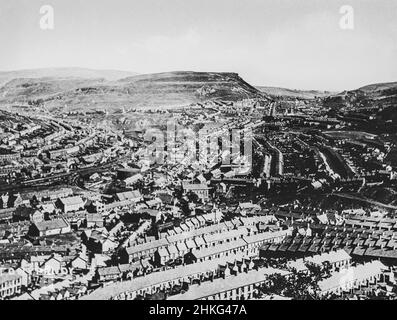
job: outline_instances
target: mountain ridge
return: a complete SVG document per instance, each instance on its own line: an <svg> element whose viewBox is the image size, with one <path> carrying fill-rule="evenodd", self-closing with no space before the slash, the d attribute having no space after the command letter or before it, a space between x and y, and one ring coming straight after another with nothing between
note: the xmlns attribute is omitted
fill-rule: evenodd
<svg viewBox="0 0 397 320"><path fill-rule="evenodd" d="M56 68L45 68L27 69L23 69L7 71L0 71L0 79L5 78L13 79L18 78L43 78L47 77L56 78L63 78L67 77L78 78L104 78L108 80L116 80L125 77L134 75L138 75L138 73L134 72L112 69L95 69L79 67L58 67Z"/></svg>

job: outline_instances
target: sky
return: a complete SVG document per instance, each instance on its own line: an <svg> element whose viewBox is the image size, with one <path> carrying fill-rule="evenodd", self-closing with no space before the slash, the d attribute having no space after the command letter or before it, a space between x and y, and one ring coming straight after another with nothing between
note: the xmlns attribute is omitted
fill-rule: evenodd
<svg viewBox="0 0 397 320"><path fill-rule="evenodd" d="M114 69L145 73L185 70L193 71L236 72L252 85L275 86L299 89L312 89L338 91L354 89L372 83L397 81L397 1L391 0L138 0L0 0L0 70L4 71L20 69L51 67L82 67L98 69ZM44 5L50 5L54 10L54 28L49 30L40 29L40 8ZM339 23L344 14L339 11L344 4L354 8L354 29L342 29Z"/></svg>

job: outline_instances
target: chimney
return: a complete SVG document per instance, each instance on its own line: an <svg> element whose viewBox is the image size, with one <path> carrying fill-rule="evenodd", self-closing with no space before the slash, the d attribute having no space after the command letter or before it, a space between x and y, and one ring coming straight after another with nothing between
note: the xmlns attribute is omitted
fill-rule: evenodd
<svg viewBox="0 0 397 320"><path fill-rule="evenodd" d="M381 245L382 250L385 246L385 242L382 242Z"/></svg>
<svg viewBox="0 0 397 320"><path fill-rule="evenodd" d="M9 197L7 193L2 195L1 196L4 210L6 208L8 208L8 203Z"/></svg>

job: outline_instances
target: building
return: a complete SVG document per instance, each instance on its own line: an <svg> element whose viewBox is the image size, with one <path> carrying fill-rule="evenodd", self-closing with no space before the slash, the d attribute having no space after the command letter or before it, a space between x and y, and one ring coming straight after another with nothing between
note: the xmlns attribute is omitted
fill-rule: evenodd
<svg viewBox="0 0 397 320"><path fill-rule="evenodd" d="M374 284L381 279L382 274L388 269L379 261L375 260L374 261L353 267L341 270L331 275L331 277L325 279L319 282L320 293L324 295L333 293L339 295L346 291L348 292L356 288L360 288L362 286L366 286L369 284Z"/></svg>
<svg viewBox="0 0 397 320"><path fill-rule="evenodd" d="M91 251L95 253L105 253L110 252L115 249L118 245L118 243L117 242L113 240L105 234L95 230L93 231L92 231L86 242L87 248Z"/></svg>
<svg viewBox="0 0 397 320"><path fill-rule="evenodd" d="M71 233L71 228L68 222L63 218L57 218L59 219L50 220L46 221L38 222L32 225L29 230L29 235L33 236L34 237L42 237L61 234L67 233Z"/></svg>
<svg viewBox="0 0 397 320"><path fill-rule="evenodd" d="M15 212L15 208L8 208L4 209L0 209L0 222L9 222L13 220L14 212Z"/></svg>
<svg viewBox="0 0 397 320"><path fill-rule="evenodd" d="M43 201L43 199L55 200L59 198L64 198L69 197L73 195L73 190L70 188L62 188L56 189L50 188L46 190L40 190L42 191L23 193L22 195L18 194L17 196L21 196L26 199L31 200L34 196L38 201Z"/></svg>
<svg viewBox="0 0 397 320"><path fill-rule="evenodd" d="M259 247L265 243L280 243L290 232L290 230L279 230L281 231L269 232L265 232L254 235L250 235L241 237L238 235L233 238L229 238L229 240L221 243L219 242L206 243L206 247L194 249L186 254L184 258L186 263L195 263L230 255L230 254L243 253L248 257L257 256L259 255ZM221 236L226 233L220 233Z"/></svg>
<svg viewBox="0 0 397 320"><path fill-rule="evenodd" d="M332 251L311 257L308 257L304 259L306 263L309 263L314 265L321 266L325 263L329 263L332 270L334 270L338 268L344 268L349 267L352 258L351 257L345 250L341 249L340 250Z"/></svg>
<svg viewBox="0 0 397 320"><path fill-rule="evenodd" d="M192 192L198 196L202 201L207 201L209 198L209 193L210 187L209 187L205 184L185 184L184 182L183 187L184 194L186 194L190 192Z"/></svg>
<svg viewBox="0 0 397 320"><path fill-rule="evenodd" d="M126 184L128 186L132 185L143 179L143 176L142 175L138 173L138 174L132 176L125 179L124 181Z"/></svg>
<svg viewBox="0 0 397 320"><path fill-rule="evenodd" d="M86 224L87 228L93 228L98 227L96 228L101 228L105 225L104 224L103 218L101 214L97 214L93 213L95 214L87 214L86 217Z"/></svg>
<svg viewBox="0 0 397 320"><path fill-rule="evenodd" d="M63 198L59 199L60 207L63 211L65 213L71 212L73 211L77 211L84 208L84 202L81 197L77 196L72 196L74 197Z"/></svg>
<svg viewBox="0 0 397 320"><path fill-rule="evenodd" d="M153 256L158 249L162 247L167 247L169 243L166 239L160 239L154 241L132 246L125 249L121 252L121 261L128 263L130 263L140 259L144 257Z"/></svg>
<svg viewBox="0 0 397 320"><path fill-rule="evenodd" d="M54 254L45 261L40 265L41 270L43 270L45 276L48 276L60 274L61 270L63 266L64 265L62 256L58 255L59 254Z"/></svg>
<svg viewBox="0 0 397 320"><path fill-rule="evenodd" d="M142 200L142 196L140 192L137 190L133 191L130 191L119 193L116 194L117 200L123 202L123 201L127 201L138 202Z"/></svg>
<svg viewBox="0 0 397 320"><path fill-rule="evenodd" d="M69 266L74 269L77 270L84 270L88 269L88 262L87 260L88 258L82 255L77 255L77 256L73 258L70 262Z"/></svg>
<svg viewBox="0 0 397 320"><path fill-rule="evenodd" d="M93 292L89 295L82 298L89 300L104 300L112 298L125 299L135 299L138 295L143 296L149 295L155 293L159 290L170 288L176 285L180 285L183 283L191 283L203 280L207 280L211 281L219 273L223 266L239 261L247 266L240 271L248 270L252 270L254 266L252 260L247 259L241 254L233 254L220 258L206 261L202 263L190 265L183 265L148 274L143 277L138 277L131 280L108 285Z"/></svg>
<svg viewBox="0 0 397 320"><path fill-rule="evenodd" d="M169 300L243 300L252 299L257 292L260 285L265 282L270 275L277 273L286 276L290 273L288 271L270 268L264 268L257 270L251 270L226 277L219 278L212 281L204 282L200 284L192 285L187 292L172 296L169 297Z"/></svg>
<svg viewBox="0 0 397 320"><path fill-rule="evenodd" d="M2 299L16 295L20 294L21 292L22 280L22 276L18 274L10 274L4 273L6 274L0 274L0 299Z"/></svg>

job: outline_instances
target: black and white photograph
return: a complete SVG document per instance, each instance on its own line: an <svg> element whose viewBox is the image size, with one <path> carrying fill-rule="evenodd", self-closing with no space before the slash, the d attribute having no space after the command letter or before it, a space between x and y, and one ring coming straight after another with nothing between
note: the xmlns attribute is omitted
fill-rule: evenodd
<svg viewBox="0 0 397 320"><path fill-rule="evenodd" d="M264 308L273 301L316 300L397 300L397 0L4 0L0 0L0 300L50 301L69 300L123 300L141 306L147 320L151 315L177 317L192 315L248 315L252 301ZM196 301L194 305L181 302Z"/></svg>

